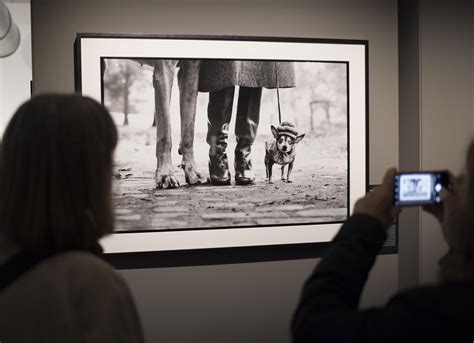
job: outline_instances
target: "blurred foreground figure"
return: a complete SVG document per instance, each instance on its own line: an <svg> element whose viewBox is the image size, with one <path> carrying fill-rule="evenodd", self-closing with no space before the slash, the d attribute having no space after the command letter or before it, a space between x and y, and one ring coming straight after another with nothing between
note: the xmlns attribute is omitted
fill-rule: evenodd
<svg viewBox="0 0 474 343"><path fill-rule="evenodd" d="M35 97L21 106L14 115L4 134L0 150L0 342L144 342L137 313L129 290L123 279L100 257L102 250L97 240L113 231L113 212L111 198L112 155L117 142L117 132L111 117L105 108L93 100L76 95L45 95Z"/></svg>
<svg viewBox="0 0 474 343"><path fill-rule="evenodd" d="M322 260L304 286L300 303L292 321L292 334L295 342L473 342L474 336L474 142L470 145L466 161L466 176L457 178L450 173L450 187L441 191L442 204L425 206L424 210L434 215L441 224L443 234L450 250L440 261L440 276L438 285L420 287L398 293L383 307L362 310L358 309L361 293L371 268L386 238L386 230L399 210L393 206L393 184L395 169L387 171L382 185L358 201L355 206L353 215L348 219L334 239L331 249Z"/></svg>

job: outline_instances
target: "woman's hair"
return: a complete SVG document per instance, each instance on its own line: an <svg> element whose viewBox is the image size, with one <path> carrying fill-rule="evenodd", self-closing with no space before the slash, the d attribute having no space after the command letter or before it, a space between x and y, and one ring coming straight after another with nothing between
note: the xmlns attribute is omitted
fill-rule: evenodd
<svg viewBox="0 0 474 343"><path fill-rule="evenodd" d="M469 280L474 281L474 139L469 145L466 157L465 168L465 173L462 178L461 183L462 201L450 216L445 235L450 249L446 255L440 261L440 277L441 281L450 281Z"/></svg>
<svg viewBox="0 0 474 343"><path fill-rule="evenodd" d="M36 253L74 249L89 249L96 245L98 239L113 231L113 211L111 197L111 187L113 152L117 142L117 130L109 113L104 107L92 99L76 95L60 95L53 94L37 96L23 104L14 115L6 129L0 149L0 235L24 251Z"/></svg>

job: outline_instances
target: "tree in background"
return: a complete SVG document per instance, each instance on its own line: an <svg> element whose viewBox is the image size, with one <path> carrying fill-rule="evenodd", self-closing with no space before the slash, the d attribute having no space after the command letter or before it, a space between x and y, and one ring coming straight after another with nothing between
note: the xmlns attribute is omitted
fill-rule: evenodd
<svg viewBox="0 0 474 343"><path fill-rule="evenodd" d="M145 87L151 87L150 83L140 64L134 61L125 59L111 59L107 61L107 66L104 77L104 99L106 99L106 105L111 112L116 112L123 113L124 117L123 126L129 125L129 121L128 117L130 113L138 113L137 106L142 100L132 97L133 90L139 91Z"/></svg>

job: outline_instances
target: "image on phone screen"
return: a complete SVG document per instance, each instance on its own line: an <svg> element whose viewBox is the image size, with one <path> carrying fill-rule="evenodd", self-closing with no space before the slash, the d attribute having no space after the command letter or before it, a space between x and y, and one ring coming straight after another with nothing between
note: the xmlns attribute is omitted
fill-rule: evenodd
<svg viewBox="0 0 474 343"><path fill-rule="evenodd" d="M394 203L399 206L431 204L442 202L439 194L444 184L446 184L445 179L445 173L419 172L421 173L400 173L395 176L394 191Z"/></svg>

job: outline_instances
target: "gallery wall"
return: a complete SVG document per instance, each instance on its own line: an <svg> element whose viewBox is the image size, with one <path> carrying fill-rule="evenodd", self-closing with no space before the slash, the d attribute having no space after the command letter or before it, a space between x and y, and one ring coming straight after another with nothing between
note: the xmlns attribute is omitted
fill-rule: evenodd
<svg viewBox="0 0 474 343"><path fill-rule="evenodd" d="M407 170L431 170L448 168L455 173L460 172L463 166L466 147L473 135L474 123L474 3L469 0L422 0L418 1L406 0L399 0L399 33L400 141L400 168ZM400 289L437 281L438 261L448 250L441 233L439 225L431 216L425 214L418 208L403 209L400 219L399 280Z"/></svg>
<svg viewBox="0 0 474 343"><path fill-rule="evenodd" d="M474 63L473 42L474 3L469 0L442 1L438 0L420 0L420 101L420 143L421 169L430 170L449 168L456 173L462 171L467 146L473 135L473 120L474 116L473 97L473 67ZM432 217L423 213L421 217L420 246L420 283L433 283L437 277L437 261L446 252L447 248L438 225Z"/></svg>
<svg viewBox="0 0 474 343"><path fill-rule="evenodd" d="M100 32L279 36L363 39L369 40L369 67L370 183L378 183L387 167L398 164L398 79L397 2L373 0L343 0L249 1L245 0L195 1L97 0L93 1L55 0L32 0L33 57L34 89L36 94L46 92L69 92L74 90L73 69L73 43L77 32ZM302 284L319 259L296 260L124 270L120 271L131 287L144 327L147 340L153 342L289 342L288 327ZM398 255L385 255L378 258L363 295L363 306L382 304L398 289Z"/></svg>
<svg viewBox="0 0 474 343"><path fill-rule="evenodd" d="M419 27L419 20L420 14L419 1L407 0L398 0L399 62L399 130L400 134L399 145L399 169L402 171L419 170L421 165L420 156L420 59L419 46L420 42ZM399 217L399 288L404 289L419 285L419 272L420 258L419 254L420 236L420 207L414 207L404 208Z"/></svg>

